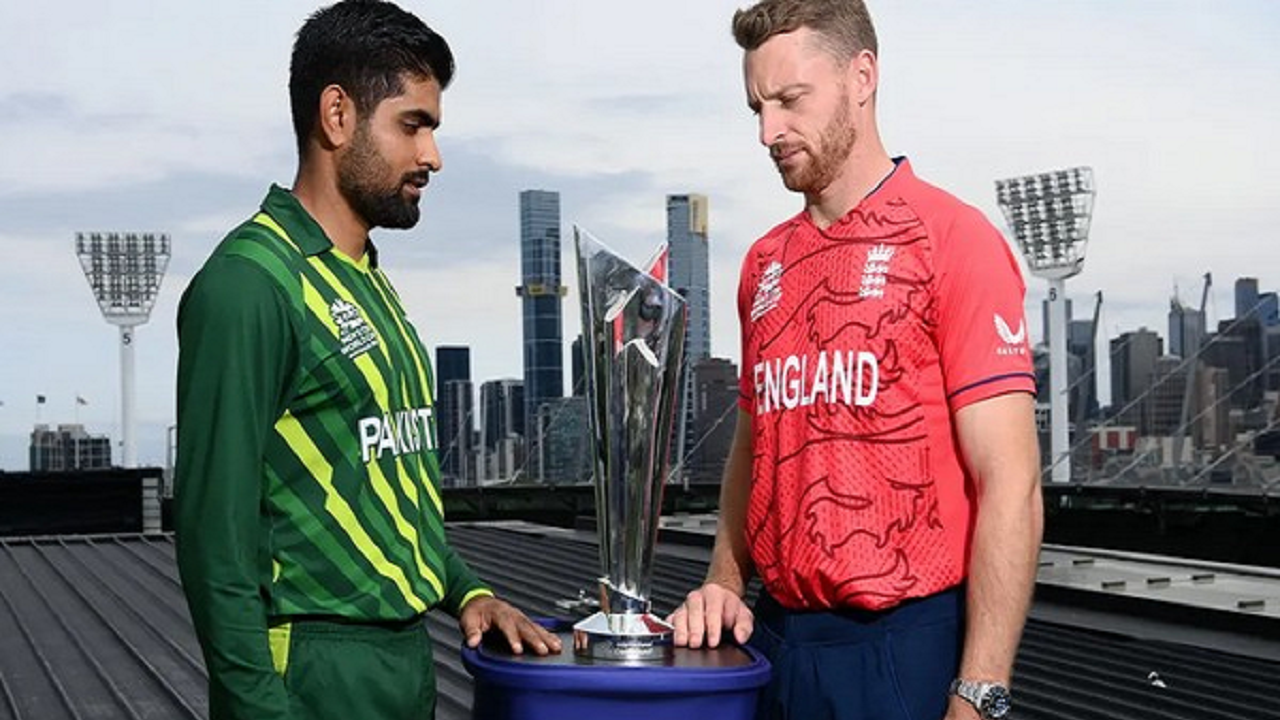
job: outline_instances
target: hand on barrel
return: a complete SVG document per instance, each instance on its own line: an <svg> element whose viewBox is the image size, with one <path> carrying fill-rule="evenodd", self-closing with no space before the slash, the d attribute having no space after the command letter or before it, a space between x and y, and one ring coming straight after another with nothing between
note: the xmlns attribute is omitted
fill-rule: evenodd
<svg viewBox="0 0 1280 720"><path fill-rule="evenodd" d="M716 582L707 582L701 587L690 592L683 603L672 613L668 620L674 627L674 645L696 649L702 647L714 648L719 645L723 631L728 630L739 644L745 643L751 636L754 625L753 614L739 594Z"/></svg>
<svg viewBox="0 0 1280 720"><path fill-rule="evenodd" d="M557 636L532 621L522 612L506 602L490 596L482 596L471 600L463 608L458 621L467 646L473 648L478 646L484 634L491 630L497 630L505 637L513 653L522 654L526 646L538 655L561 652L561 641Z"/></svg>

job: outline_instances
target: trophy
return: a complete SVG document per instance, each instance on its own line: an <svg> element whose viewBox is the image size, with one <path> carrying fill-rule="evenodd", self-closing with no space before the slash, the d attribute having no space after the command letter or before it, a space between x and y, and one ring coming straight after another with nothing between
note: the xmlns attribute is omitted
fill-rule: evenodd
<svg viewBox="0 0 1280 720"><path fill-rule="evenodd" d="M590 404L596 510L602 576L599 581L600 611L573 626L575 654L596 659L629 662L659 661L671 657L673 627L650 612L649 595L673 423L676 417L679 381L687 318L685 300L654 275L665 278L665 269L646 272L632 266L581 228L574 228L581 305L587 392Z"/></svg>

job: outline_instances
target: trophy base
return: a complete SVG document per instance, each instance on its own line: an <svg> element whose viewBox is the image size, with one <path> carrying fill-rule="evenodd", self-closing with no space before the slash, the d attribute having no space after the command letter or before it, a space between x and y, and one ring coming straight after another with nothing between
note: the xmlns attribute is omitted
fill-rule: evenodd
<svg viewBox="0 0 1280 720"><path fill-rule="evenodd" d="M595 659L617 661L628 663L665 662L671 658L674 649L672 641L674 627L651 613L610 613L598 612L573 625L573 648L576 655Z"/></svg>

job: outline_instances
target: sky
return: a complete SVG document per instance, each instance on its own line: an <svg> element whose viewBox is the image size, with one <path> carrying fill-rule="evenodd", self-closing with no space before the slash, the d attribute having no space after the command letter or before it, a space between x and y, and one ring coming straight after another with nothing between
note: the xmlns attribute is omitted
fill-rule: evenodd
<svg viewBox="0 0 1280 720"><path fill-rule="evenodd" d="M1005 230L993 190L996 179L1084 165L1094 170L1097 193L1085 270L1066 284L1078 319L1090 316L1095 292L1103 291L1102 338L1146 326L1167 337L1167 308L1175 289L1187 304L1198 304L1203 273L1213 273L1209 323L1232 317L1234 278L1257 277L1264 290L1280 289L1280 142L1280 4L1264 0L986 0L870 0L881 45L880 128L890 154L908 156L917 174L974 205ZM286 88L289 52L296 29L319 4L298 1L189 3L134 0L0 3L0 308L0 470L25 471L32 424L82 422L91 433L120 437L118 330L103 321L73 252L76 231L164 232L174 249L152 316L136 333L139 463L163 464L165 429L174 421L175 311L183 288L219 239L255 209L270 182L290 184L295 164ZM752 240L802 207L782 186L757 137L742 87L741 54L729 34L729 18L746 0L648 0L642 4L577 0L413 1L402 3L450 40L459 69L443 100L439 140L445 164L423 199L423 221L411 231L375 233L381 259L427 344L469 344L475 381L521 376L517 192L532 188L560 191L565 238L578 223L636 262L647 257L665 236L665 195L694 192L710 197L712 354L738 360L735 292L739 265ZM1028 276L1027 321L1034 340L1039 338L1045 282ZM572 289L564 307L566 339L578 332L578 301ZM566 251L565 284L577 283ZM1101 397L1109 397L1103 360Z"/></svg>

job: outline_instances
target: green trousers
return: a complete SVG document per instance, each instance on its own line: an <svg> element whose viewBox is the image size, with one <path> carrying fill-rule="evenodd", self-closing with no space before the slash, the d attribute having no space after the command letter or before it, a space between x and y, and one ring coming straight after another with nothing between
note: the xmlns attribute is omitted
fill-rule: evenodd
<svg viewBox="0 0 1280 720"><path fill-rule="evenodd" d="M281 673L290 697L291 716L302 720L433 720L436 696L431 644L423 620L419 618L408 623L376 625L308 620L276 625L271 628L272 651L277 671Z"/></svg>

